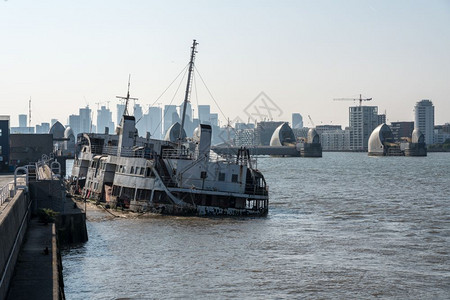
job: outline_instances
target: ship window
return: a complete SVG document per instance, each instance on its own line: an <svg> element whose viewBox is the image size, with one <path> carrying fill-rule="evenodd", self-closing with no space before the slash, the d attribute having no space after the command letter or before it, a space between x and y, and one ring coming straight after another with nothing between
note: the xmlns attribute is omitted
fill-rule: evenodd
<svg viewBox="0 0 450 300"><path fill-rule="evenodd" d="M130 174L134 174L134 168L132 165L130 172Z"/></svg>
<svg viewBox="0 0 450 300"><path fill-rule="evenodd" d="M141 168L140 171L140 175L143 175L144 173L144 168Z"/></svg>
<svg viewBox="0 0 450 300"><path fill-rule="evenodd" d="M219 177L218 180L221 181L225 181L225 173L219 173Z"/></svg>
<svg viewBox="0 0 450 300"><path fill-rule="evenodd" d="M139 169L141 168L137 167L136 166L135 174L139 174Z"/></svg>
<svg viewBox="0 0 450 300"><path fill-rule="evenodd" d="M232 174L232 180L230 181L234 182L238 182L238 174Z"/></svg>

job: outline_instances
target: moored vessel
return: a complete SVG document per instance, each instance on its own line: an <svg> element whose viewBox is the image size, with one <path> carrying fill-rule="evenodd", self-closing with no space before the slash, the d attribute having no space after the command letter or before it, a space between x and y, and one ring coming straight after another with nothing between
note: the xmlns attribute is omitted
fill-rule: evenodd
<svg viewBox="0 0 450 300"><path fill-rule="evenodd" d="M267 214L269 202L268 187L262 173L254 167L255 163L250 156L248 149L241 148L235 157L227 156L223 157L211 152L212 127L207 124L200 124L191 138L186 138L184 127L185 113L191 87L191 74L193 70L197 44L194 40L191 50L188 78L183 106L181 124L175 123L168 131L164 140L151 139L149 135L145 138L139 137L134 116L129 116L126 108L130 99L128 86L124 114L116 134L82 134L78 136L77 152L72 173L72 193L78 193L85 198L104 201L111 207L126 207L133 211L180 215L241 215L263 216Z"/></svg>

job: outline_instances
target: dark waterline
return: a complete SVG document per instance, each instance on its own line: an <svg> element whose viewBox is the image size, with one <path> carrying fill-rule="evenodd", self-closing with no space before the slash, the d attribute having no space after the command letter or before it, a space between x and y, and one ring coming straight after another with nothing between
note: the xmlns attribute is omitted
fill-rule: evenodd
<svg viewBox="0 0 450 300"><path fill-rule="evenodd" d="M65 251L63 259L66 299L165 298L342 298L354 298L447 299L450 293L450 155L446 153L430 153L428 157L368 157L366 153L325 153L322 159L290 158L260 158L258 164L270 187L271 204L268 217L256 219L216 218L191 218L152 216L138 219L110 219L105 215L88 211L89 241L82 247Z"/></svg>

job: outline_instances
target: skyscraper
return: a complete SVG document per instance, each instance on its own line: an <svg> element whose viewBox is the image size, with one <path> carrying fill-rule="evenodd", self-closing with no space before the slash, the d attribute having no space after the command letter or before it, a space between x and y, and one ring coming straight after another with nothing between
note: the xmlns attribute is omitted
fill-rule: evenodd
<svg viewBox="0 0 450 300"><path fill-rule="evenodd" d="M80 116L78 115L70 115L69 118L69 125L74 133L74 134L76 138L78 134L81 133L80 124Z"/></svg>
<svg viewBox="0 0 450 300"><path fill-rule="evenodd" d="M299 128L303 128L303 119L301 114L299 113L292 113L292 128L295 129Z"/></svg>
<svg viewBox="0 0 450 300"><path fill-rule="evenodd" d="M212 126L219 126L218 123L218 113L211 113L210 116L210 121Z"/></svg>
<svg viewBox="0 0 450 300"><path fill-rule="evenodd" d="M79 110L80 122L80 132L85 133L90 133L91 131L91 110L88 105L84 108L80 108Z"/></svg>
<svg viewBox="0 0 450 300"><path fill-rule="evenodd" d="M143 112L142 108L140 104L135 104L134 106L133 113L136 121L136 125L135 125L138 131L139 136L143 137L147 136L146 135L147 130L146 125L143 119Z"/></svg>
<svg viewBox="0 0 450 300"><path fill-rule="evenodd" d="M210 105L198 105L199 120L201 124L211 124L210 117Z"/></svg>
<svg viewBox="0 0 450 300"><path fill-rule="evenodd" d="M105 133L106 128L108 128L108 133L113 133L114 131L114 124L112 121L112 113L109 109L104 106L100 106L102 107L97 111L97 133Z"/></svg>
<svg viewBox="0 0 450 300"><path fill-rule="evenodd" d="M355 151L368 151L368 140L372 132L378 125L378 107L374 106L355 106L349 108L349 116L350 138L350 150Z"/></svg>
<svg viewBox="0 0 450 300"><path fill-rule="evenodd" d="M168 128L173 125L176 120L178 119L177 106L175 105L165 105L164 110L164 127L163 134L165 134ZM175 116L175 121L174 119Z"/></svg>
<svg viewBox="0 0 450 300"><path fill-rule="evenodd" d="M27 115L25 114L20 114L18 115L19 121L19 127L27 127Z"/></svg>
<svg viewBox="0 0 450 300"><path fill-rule="evenodd" d="M425 139L425 143L429 145L434 143L434 108L433 103L429 100L424 99L416 103L414 110L415 112L415 120L414 127L420 130L424 135Z"/></svg>
<svg viewBox="0 0 450 300"><path fill-rule="evenodd" d="M147 114L145 116L147 131L150 132L152 138L159 139L163 138L162 137L162 130L163 126L162 121L162 109L159 107L150 107Z"/></svg>

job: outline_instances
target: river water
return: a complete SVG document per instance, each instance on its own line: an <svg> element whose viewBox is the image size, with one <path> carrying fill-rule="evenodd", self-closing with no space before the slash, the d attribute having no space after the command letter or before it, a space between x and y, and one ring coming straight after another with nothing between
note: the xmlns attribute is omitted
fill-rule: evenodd
<svg viewBox="0 0 450 300"><path fill-rule="evenodd" d="M450 299L450 155L446 153L431 153L426 157L368 157L366 153L325 153L322 158L259 158L257 167L263 171L270 189L270 210L266 218L195 218L160 216L147 216L133 219L113 218L106 214L88 210L88 226L89 241L81 247L64 251L62 256L66 299L149 299L172 298L217 299L287 299L357 299L380 298L409 299Z"/></svg>

